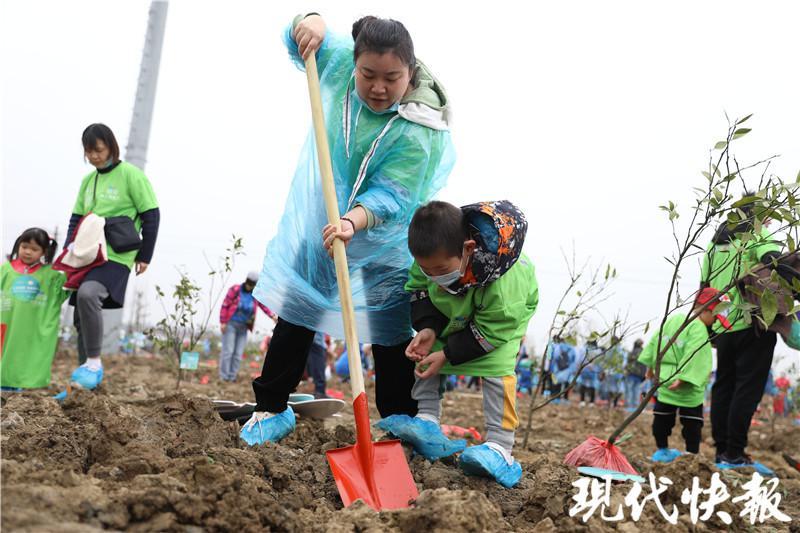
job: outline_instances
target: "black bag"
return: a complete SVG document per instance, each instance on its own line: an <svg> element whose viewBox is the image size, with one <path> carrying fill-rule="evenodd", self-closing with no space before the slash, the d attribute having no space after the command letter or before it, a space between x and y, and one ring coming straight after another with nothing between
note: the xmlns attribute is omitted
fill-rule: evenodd
<svg viewBox="0 0 800 533"><path fill-rule="evenodd" d="M104 231L107 243L116 252L122 253L140 249L142 245L142 240L135 226L134 220L126 216L117 216L105 218L105 227Z"/></svg>
<svg viewBox="0 0 800 533"><path fill-rule="evenodd" d="M106 217L105 222L104 232L107 244L116 252L122 253L140 249L142 245L142 241L133 219L126 216ZM93 203L96 203L96 192L98 175L96 172L95 176L93 194Z"/></svg>

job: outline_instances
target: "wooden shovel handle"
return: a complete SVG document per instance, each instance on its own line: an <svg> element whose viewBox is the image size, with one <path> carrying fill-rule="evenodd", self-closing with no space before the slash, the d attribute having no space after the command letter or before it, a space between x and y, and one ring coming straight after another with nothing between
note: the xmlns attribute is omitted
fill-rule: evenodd
<svg viewBox="0 0 800 533"><path fill-rule="evenodd" d="M322 104L318 72L314 53L310 53L305 63L318 158L322 180L322 187L328 222L341 231L340 217L327 135ZM359 346L354 317L354 312L345 246L339 238L333 241L333 252L343 319L353 400L364 391L364 385Z"/></svg>

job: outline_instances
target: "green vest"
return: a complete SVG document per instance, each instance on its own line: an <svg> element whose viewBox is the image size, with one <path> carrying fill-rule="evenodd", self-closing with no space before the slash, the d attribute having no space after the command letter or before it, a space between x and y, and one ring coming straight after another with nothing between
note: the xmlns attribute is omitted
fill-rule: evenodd
<svg viewBox="0 0 800 533"><path fill-rule="evenodd" d="M674 377L661 386L657 392L659 401L675 406L694 407L703 404L705 388L708 382L712 368L712 355L707 328L699 319L695 319L684 329L662 359L660 371L660 380L671 376L690 356L691 358ZM676 313L668 319L661 331L661 347L665 346L686 319L686 314ZM655 334L639 356L639 361L654 370L658 351L659 335ZM686 382L673 392L667 388L676 379Z"/></svg>
<svg viewBox="0 0 800 533"><path fill-rule="evenodd" d="M764 254L771 251L781 251L780 243L770 238L770 232L767 228L763 228L759 238L746 244L738 262L734 259L737 253L736 247L742 247L741 241L735 240L731 243L717 244L711 243L703 259L701 271L701 281L707 281L710 286L718 290L724 289L737 277L743 276L746 270L756 265ZM751 327L745 322L742 312L734 306L744 303L738 288L734 288L727 292L732 304L727 317L732 326L731 330L726 330L717 320L712 327L717 334L742 330Z"/></svg>
<svg viewBox="0 0 800 533"><path fill-rule="evenodd" d="M490 345L495 348L483 356L459 365L445 364L441 370L442 374L494 377L514 375L516 360L522 338L526 333L528 324L538 305L538 286L533 263L523 254L515 264L501 277L485 286L471 289L463 296L452 295L427 278L416 262L411 266L409 282L405 285L407 291L425 290L436 308L449 318L449 323L435 343L432 351L442 350L449 335L464 329L472 321Z"/></svg>
<svg viewBox="0 0 800 533"><path fill-rule="evenodd" d="M0 267L0 283L1 321L5 329L0 370L0 387L38 388L50 386L51 367L58 340L61 306L70 294L62 288L66 279L63 273L55 271L47 264L31 274L20 274L7 262Z"/></svg>

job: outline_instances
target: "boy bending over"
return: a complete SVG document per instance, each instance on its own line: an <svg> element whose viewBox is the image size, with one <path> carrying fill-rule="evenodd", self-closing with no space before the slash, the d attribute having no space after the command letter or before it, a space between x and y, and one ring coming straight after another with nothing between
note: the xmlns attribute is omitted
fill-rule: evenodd
<svg viewBox="0 0 800 533"><path fill-rule="evenodd" d="M506 487L513 487L522 476L521 465L511 457L517 425L515 363L520 344L538 302L538 290L533 263L521 253L527 227L524 215L508 201L478 203L459 208L445 202L433 201L419 208L412 219L409 229L409 248L415 259L405 289L411 293L412 324L417 333L405 354L417 363L416 381L411 394L418 403L418 414L414 417L395 415L382 419L377 426L412 444L416 452L432 460L464 450L466 441L449 441L439 427L445 376L453 374L482 377L483 405L487 432L486 443L468 448L460 455L459 466L469 474L490 477Z"/></svg>

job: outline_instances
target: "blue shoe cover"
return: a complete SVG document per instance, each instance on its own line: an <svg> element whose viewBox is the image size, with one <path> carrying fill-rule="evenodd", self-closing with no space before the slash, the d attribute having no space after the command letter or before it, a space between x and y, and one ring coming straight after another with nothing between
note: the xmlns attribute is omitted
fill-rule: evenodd
<svg viewBox="0 0 800 533"><path fill-rule="evenodd" d="M288 405L286 410L280 413L267 417L265 417L263 412L254 412L251 418L242 428L240 432L240 438L245 441L248 445L252 446L269 442L277 442L279 441L294 431L296 425L294 412Z"/></svg>
<svg viewBox="0 0 800 533"><path fill-rule="evenodd" d="M657 450L651 457L652 462L670 463L682 454L679 450L675 449L662 448Z"/></svg>
<svg viewBox="0 0 800 533"><path fill-rule="evenodd" d="M103 377L103 370L101 367L98 371L93 371L84 366L80 366L71 374L70 382L84 389L91 390L95 389L101 382Z"/></svg>
<svg viewBox="0 0 800 533"><path fill-rule="evenodd" d="M764 476L774 476L776 475L774 471L768 467L757 461L753 461L752 463L736 464L724 462L719 462L715 463L716 467L722 470L744 468L753 468L755 471Z"/></svg>
<svg viewBox="0 0 800 533"><path fill-rule="evenodd" d="M469 447L460 456L459 461L459 465L462 470L469 475L492 478L506 488L512 488L520 481L522 474L522 470L520 464L515 460L510 466L500 453L486 444L481 445Z"/></svg>
<svg viewBox="0 0 800 533"><path fill-rule="evenodd" d="M65 390L53 396L53 400L54 399L60 402L64 400L67 396L67 391Z"/></svg>
<svg viewBox="0 0 800 533"><path fill-rule="evenodd" d="M462 439L456 440L450 440L443 433L439 425L431 421L404 415L392 415L377 422L374 426L383 430L412 445L416 453L431 461L437 459L452 455L462 451L466 448L466 440Z"/></svg>

